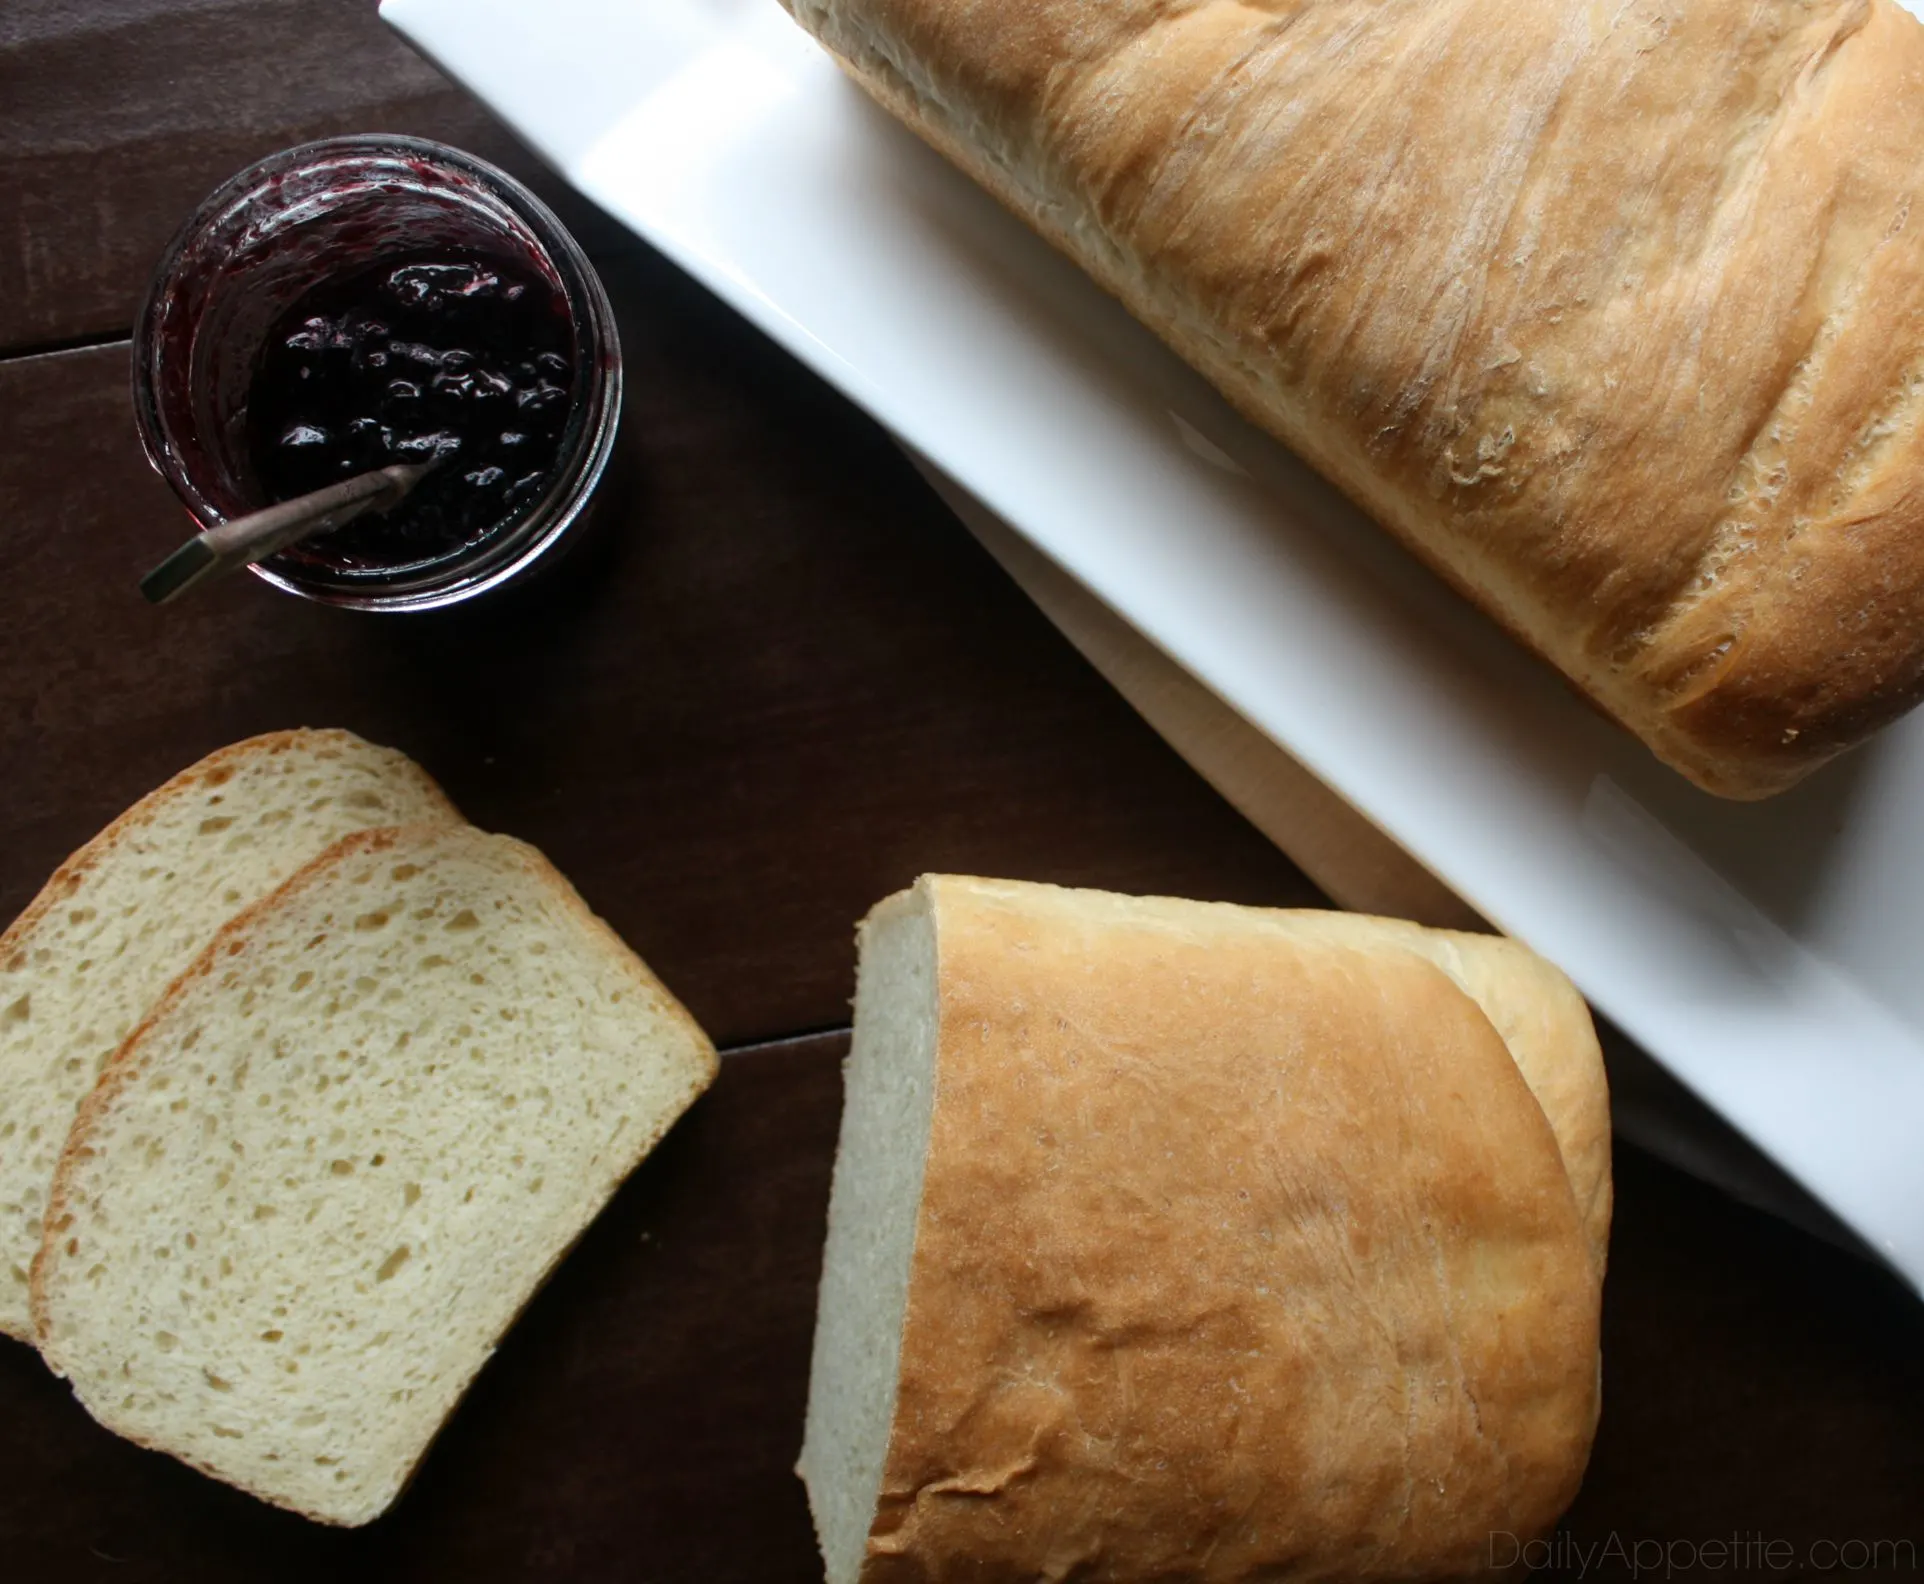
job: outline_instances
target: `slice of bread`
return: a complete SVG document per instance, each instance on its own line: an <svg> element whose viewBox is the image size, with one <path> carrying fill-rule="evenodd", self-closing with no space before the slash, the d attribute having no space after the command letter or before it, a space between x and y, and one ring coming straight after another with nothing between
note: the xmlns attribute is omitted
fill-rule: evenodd
<svg viewBox="0 0 1924 1584"><path fill-rule="evenodd" d="M338 730L292 730L256 737L212 754L150 794L65 862L0 941L0 1332L30 1339L29 1267L40 1244L47 1190L75 1113L107 1061L168 986L231 916L257 901L345 835L362 829L460 818L434 782L405 756Z"/></svg>
<svg viewBox="0 0 1924 1584"><path fill-rule="evenodd" d="M363 1524L387 1508L512 1320L597 1211L717 1071L713 1046L659 982L532 847L456 825L352 835L221 932L125 1046L83 1108L60 1163L32 1291L42 1353L103 1425L271 1501L332 1524Z"/></svg>
<svg viewBox="0 0 1924 1584"><path fill-rule="evenodd" d="M856 1006L800 1464L831 1584L933 1579L1445 1578L1485 1571L1488 1533L1541 1534L1575 1494L1597 1419L1600 1293L1609 1206L1607 1092L1587 1009L1558 973L1514 943L1326 912L1284 912L934 875L880 904L862 925Z"/></svg>

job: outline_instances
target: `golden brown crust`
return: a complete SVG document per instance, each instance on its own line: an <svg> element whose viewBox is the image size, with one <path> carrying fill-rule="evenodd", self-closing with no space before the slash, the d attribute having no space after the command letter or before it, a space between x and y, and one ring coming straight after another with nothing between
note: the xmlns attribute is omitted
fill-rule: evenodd
<svg viewBox="0 0 1924 1584"><path fill-rule="evenodd" d="M1612 1200L1609 1094L1601 1049L1587 1005L1568 978L1547 961L1508 937L1421 928L1404 921L1341 913L1280 913L1267 917L1301 922L1332 941L1377 951L1392 947L1410 951L1441 967L1478 1005L1502 1039L1551 1126L1599 1271L1605 1266Z"/></svg>
<svg viewBox="0 0 1924 1584"><path fill-rule="evenodd" d="M902 1341L897 1410L863 1582L1441 1577L1487 1572L1492 1529L1524 1536L1546 1530L1575 1494L1596 1422L1600 1273L1551 1128L1488 1017L1438 966L1391 942L1362 950L1347 925L1319 941L1315 915L1279 915L930 876L938 943L939 1025L935 1104Z"/></svg>
<svg viewBox="0 0 1924 1584"><path fill-rule="evenodd" d="M1924 254L1909 206L1924 169L1924 31L1889 0L1705 0L1660 10L1469 0L1280 0L1176 7L1157 0L787 0L866 88L1092 273L1252 417L1287 442L1688 777L1725 796L1767 796L1912 706L1924 688Z"/></svg>

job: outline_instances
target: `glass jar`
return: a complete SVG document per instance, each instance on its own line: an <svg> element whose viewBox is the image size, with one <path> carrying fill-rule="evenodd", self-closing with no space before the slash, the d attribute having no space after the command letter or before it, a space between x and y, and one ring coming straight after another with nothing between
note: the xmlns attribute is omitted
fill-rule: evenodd
<svg viewBox="0 0 1924 1584"><path fill-rule="evenodd" d="M554 460L534 496L505 509L501 519L467 542L388 566L344 565L296 545L250 569L277 588L327 604L378 611L422 611L465 601L524 574L581 521L613 448L621 401L621 358L611 307L591 264L549 209L510 175L453 148L399 135L330 138L273 154L224 183L191 216L164 254L135 327L133 401L146 454L203 530L270 503L251 454L247 426L249 391L275 325L310 290L394 259L434 253L495 259L550 287L565 310L572 356L567 415Z"/></svg>

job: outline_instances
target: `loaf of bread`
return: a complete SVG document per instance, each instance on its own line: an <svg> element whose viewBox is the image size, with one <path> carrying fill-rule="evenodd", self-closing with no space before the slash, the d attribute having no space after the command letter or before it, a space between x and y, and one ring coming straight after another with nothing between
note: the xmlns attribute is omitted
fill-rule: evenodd
<svg viewBox="0 0 1924 1584"><path fill-rule="evenodd" d="M0 938L0 1331L29 1339L28 1269L40 1244L47 1191L76 1110L111 1055L162 993L232 915L260 899L346 834L371 827L460 819L433 781L403 755L341 731L295 730L253 738L210 755L141 801L63 864L22 916Z"/></svg>
<svg viewBox="0 0 1924 1584"><path fill-rule="evenodd" d="M102 1424L264 1498L330 1523L361 1524L385 1510L518 1311L611 1194L715 1074L713 1047L669 993L532 848L458 824L351 835L222 931L134 1033L83 1107L59 1164L32 1290L42 1354Z"/></svg>
<svg viewBox="0 0 1924 1584"><path fill-rule="evenodd" d="M1257 422L1286 442L1684 774L1715 793L1750 798L1775 792L1913 705L1924 680L1924 228L1909 223L1924 168L1924 27L1889 0L1684 0L1664 7L1598 6L1583 0L1295 0L1173 6L1157 0L784 0L866 89L1087 269Z"/></svg>
<svg viewBox="0 0 1924 1584"><path fill-rule="evenodd" d="M876 907L862 927L857 999L800 1465L832 1583L1436 1578L1487 1571L1490 1533L1541 1534L1572 1499L1598 1415L1600 1289L1610 1206L1607 1103L1598 1048L1584 1005L1557 973L1512 943L1333 913L1277 912L947 877L926 878Z"/></svg>

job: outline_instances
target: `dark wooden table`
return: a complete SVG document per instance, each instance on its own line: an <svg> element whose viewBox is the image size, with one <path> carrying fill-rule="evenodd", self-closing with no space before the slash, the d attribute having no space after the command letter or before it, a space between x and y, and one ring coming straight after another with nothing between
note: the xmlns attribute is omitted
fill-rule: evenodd
<svg viewBox="0 0 1924 1584"><path fill-rule="evenodd" d="M382 29L370 0L14 0L0 9L0 918L12 916L64 854L165 776L224 741L287 724L341 724L418 756L476 821L541 845L728 1049L720 1081L624 1190L506 1342L394 1513L362 1532L332 1532L272 1510L99 1431L25 1346L0 1341L0 1580L607 1579L756 1584L821 1578L794 1475L851 984L853 920L920 870L958 870L1269 904L1318 905L1300 873L1212 793L1092 673L928 492L875 425L543 172L482 109ZM595 538L548 579L474 609L425 619L374 620L308 607L242 578L163 614L138 601L133 581L184 529L181 513L140 457L129 412L127 329L153 259L193 202L249 158L311 136L346 130L411 131L463 145L534 180L594 252L619 309L631 383L619 458ZM1808 1578L1917 1573L1924 1544L1924 1307L1882 1272L1620 1146L1619 1209L1606 1304L1606 1418L1569 1535L1649 1566L1661 1544L1680 1576ZM1627 1579L1633 1566L1604 1558L1585 1576ZM1717 1553L1733 1535L1782 1547ZM1904 1541L1872 1558L1846 1542ZM1546 1576L1579 1576L1572 1549Z"/></svg>

